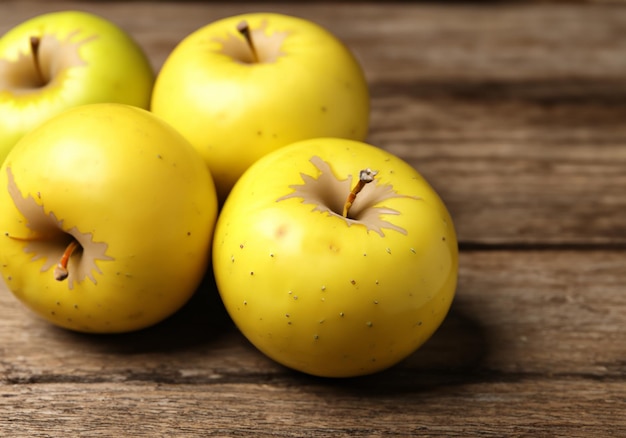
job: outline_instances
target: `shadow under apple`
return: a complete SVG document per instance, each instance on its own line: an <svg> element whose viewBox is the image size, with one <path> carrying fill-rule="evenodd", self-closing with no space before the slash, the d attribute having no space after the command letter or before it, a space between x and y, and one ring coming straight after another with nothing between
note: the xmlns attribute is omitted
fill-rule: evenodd
<svg viewBox="0 0 626 438"><path fill-rule="evenodd" d="M440 327L424 345L402 362L384 371L366 376L343 379L322 378L302 375L294 376L299 382L316 386L323 385L330 390L329 395L335 397L338 391L343 394L369 397L423 392L480 381L485 378L484 361L489 353L489 335L475 314L470 314L468 310L471 306L465 306L463 297L457 297L451 307L448 315Z"/></svg>
<svg viewBox="0 0 626 438"><path fill-rule="evenodd" d="M235 327L228 316L220 298L213 277L212 271L208 271L199 287L189 301L175 313L163 321L145 329L132 332L116 334L94 334L75 332L52 326L50 330L55 330L60 337L83 344L88 344L104 353L119 354L166 353L202 346L217 341L221 335L235 331Z"/></svg>

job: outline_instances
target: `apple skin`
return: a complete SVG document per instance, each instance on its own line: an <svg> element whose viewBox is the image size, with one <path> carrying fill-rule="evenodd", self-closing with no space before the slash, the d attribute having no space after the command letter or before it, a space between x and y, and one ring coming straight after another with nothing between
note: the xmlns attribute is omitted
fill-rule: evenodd
<svg viewBox="0 0 626 438"><path fill-rule="evenodd" d="M252 13L230 17L213 22L197 30L182 40L169 56L157 76L152 97L151 110L173 125L199 150L207 162L216 183L219 198L223 201L237 179L254 161L271 151L296 141L316 137L338 137L364 141L368 132L370 107L368 86L361 66L346 46L327 30L307 20L275 13ZM263 53L264 38L286 35L279 48L280 52L275 60L257 63L245 61L246 44L235 28L244 20L248 22L259 52ZM241 52L230 55L226 39Z"/></svg>
<svg viewBox="0 0 626 438"><path fill-rule="evenodd" d="M68 108L88 103L115 102L148 109L155 75L152 67L142 48L122 29L106 19L89 13L76 11L60 11L37 16L18 25L3 35L0 41L0 164L17 141L26 133L44 121ZM42 71L50 80L46 85L40 86L33 82L35 74L29 41L32 36L41 38L39 58Z"/></svg>
<svg viewBox="0 0 626 438"><path fill-rule="evenodd" d="M327 377L348 377L369 374L388 368L410 355L432 335L445 318L455 294L458 266L457 240L452 220L441 198L415 169L397 157L375 146L344 139L321 138L296 142L267 155L251 166L234 186L218 217L213 244L213 267L217 286L228 313L246 338L261 351L279 363L308 374ZM356 210L356 219L348 221L335 211L347 196L354 181L346 178L366 168L377 170L379 174L357 196L352 208ZM346 190L340 193L335 189L339 179ZM335 204L329 211L317 206ZM329 169L324 170L320 163L328 163ZM381 225L377 232L372 223Z"/></svg>
<svg viewBox="0 0 626 438"><path fill-rule="evenodd" d="M76 331L98 333L128 332L155 324L178 310L195 292L209 266L212 234L217 214L217 198L213 182L204 162L190 144L171 127L146 110L120 104L92 104L71 109L47 121L22 138L10 153L0 170L0 273L12 293L37 314L56 325ZM73 254L68 267L70 275L66 281L55 281L51 265L59 260L73 234L84 249ZM81 279L79 274L89 260L94 264ZM93 257L94 248L100 252L97 258Z"/></svg>

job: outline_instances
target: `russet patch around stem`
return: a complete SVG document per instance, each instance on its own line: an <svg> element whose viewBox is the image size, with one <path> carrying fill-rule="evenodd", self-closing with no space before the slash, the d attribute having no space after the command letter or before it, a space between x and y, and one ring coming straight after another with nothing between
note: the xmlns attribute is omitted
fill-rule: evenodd
<svg viewBox="0 0 626 438"><path fill-rule="evenodd" d="M32 43L30 52L21 52L15 60L0 59L0 92L8 92L16 96L39 93L42 88L58 85L62 82L63 71L69 68L87 66L86 62L80 57L80 47L84 44L97 38L97 34L83 38L79 38L80 30L75 30L62 39L54 34L34 35L30 38L37 38L37 49L34 54Z"/></svg>
<svg viewBox="0 0 626 438"><path fill-rule="evenodd" d="M347 218L342 215L347 196L352 192L352 174L342 180L336 177L328 163L318 156L314 156L309 161L319 170L319 175L316 177L301 173L303 184L295 184L289 186L294 192L276 199L277 203L291 198L302 198L302 203L314 205L313 211L325 212L344 219L348 225L360 224L366 227L368 231L377 232L382 238L384 234L383 229L393 230L406 235L407 231L403 228L383 219L382 215L401 215L397 210L377 205L385 201L396 198L409 198L417 200L421 198L398 194L391 184L382 184L376 179L371 183L366 185L359 194L358 203L355 202Z"/></svg>
<svg viewBox="0 0 626 438"><path fill-rule="evenodd" d="M35 198L30 194L24 198L16 183L11 168L7 166L8 186L8 191L17 209L27 220L27 226L35 236L7 236L11 238L27 242L23 252L33 255L31 261L45 259L40 271L45 272L56 266L63 257L67 247L74 240L78 242L79 246L68 261L67 269L68 273L67 282L69 290L74 288L75 283L79 283L88 278L95 284L97 283L96 273L103 274L96 262L101 261L110 261L115 259L106 254L109 245L104 242L94 242L92 233L83 233L76 227L65 230L62 219L57 218L53 211L46 213L43 204L39 204Z"/></svg>
<svg viewBox="0 0 626 438"><path fill-rule="evenodd" d="M246 26L244 29L248 36L244 36L241 30L233 28L234 33L230 33L224 38L214 38L216 42L220 43L222 47L220 52L234 59L246 64L261 63L270 63L275 62L282 54L281 49L283 42L288 35L288 32L281 32L267 33L268 22L264 20L261 25L253 29ZM249 41L253 42L251 45Z"/></svg>

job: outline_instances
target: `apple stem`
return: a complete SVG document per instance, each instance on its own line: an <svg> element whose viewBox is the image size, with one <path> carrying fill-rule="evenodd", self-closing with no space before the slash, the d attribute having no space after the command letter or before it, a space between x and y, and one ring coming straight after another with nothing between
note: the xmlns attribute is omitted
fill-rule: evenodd
<svg viewBox="0 0 626 438"><path fill-rule="evenodd" d="M30 42L31 52L35 69L36 75L39 81L39 85L42 86L46 84L46 81L43 75L40 64L39 57L39 51L41 40L38 36L30 36Z"/></svg>
<svg viewBox="0 0 626 438"><path fill-rule="evenodd" d="M237 25L237 29L239 33L243 35L249 47L252 54L254 64L259 62L258 55L253 41L248 22L244 20Z"/></svg>
<svg viewBox="0 0 626 438"><path fill-rule="evenodd" d="M347 218L350 209L357 195L363 188L367 184L373 181L375 176L378 174L378 171L373 171L368 168L367 169L361 170L359 174L359 180L355 186L349 194L347 199L344 205L343 212L343 217Z"/></svg>
<svg viewBox="0 0 626 438"><path fill-rule="evenodd" d="M57 281L63 281L68 277L69 273L67 267L70 258L73 253L79 245L76 240L72 240L66 248L59 262L55 268L54 272L54 276Z"/></svg>

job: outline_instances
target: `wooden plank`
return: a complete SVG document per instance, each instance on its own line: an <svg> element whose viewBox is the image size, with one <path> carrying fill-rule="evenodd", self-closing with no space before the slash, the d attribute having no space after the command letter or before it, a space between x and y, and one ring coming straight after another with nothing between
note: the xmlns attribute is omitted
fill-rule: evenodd
<svg viewBox="0 0 626 438"><path fill-rule="evenodd" d="M625 7L574 7L554 5L538 8L526 5L477 6L469 4L450 7L426 6L392 16L393 26L372 30L377 33L362 50L374 97L371 141L405 158L427 177L450 206L461 240L482 243L623 244L626 238L626 224L622 218L626 205L626 80L626 38L619 38L626 28Z"/></svg>
<svg viewBox="0 0 626 438"><path fill-rule="evenodd" d="M206 290L171 320L142 332L116 336L88 336L57 329L32 316L8 293L0 293L0 411L0 431L24 437L38 430L54 436L81 430L90 436L113 436L132 430L134 436L199 436L222 435L337 436L360 435L487 436L618 436L626 432L624 413L626 406L626 310L624 254L617 251L463 251L458 292L450 314L438 332L424 347L393 369L369 377L340 380L311 378L282 368L264 357L248 344L231 325L209 282Z"/></svg>
<svg viewBox="0 0 626 438"><path fill-rule="evenodd" d="M473 366L478 364L500 374L518 370L528 374L623 376L625 372L626 340L626 297L623 293L626 275L623 268L626 255L619 251L466 251L461 254L460 280L454 304L445 324L429 344L399 368L430 370L443 366ZM212 281L207 281L191 303L171 319L151 329L120 336L96 336L79 334L56 328L35 317L3 288L0 292L0 336L2 357L11 359L4 363L3 378L8 382L71 380L99 381L103 372L113 374L112 380L136 380L134 373L145 375L150 369L157 375L169 367L175 375L163 379L185 383L186 377L212 379L214 373L232 375L241 372L244 378L252 373L277 374L283 371L254 350L235 330L222 306ZM199 376L199 370L177 373L191 364L194 357L202 358L201 366L205 371ZM213 351L221 352L216 355L207 354Z"/></svg>
<svg viewBox="0 0 626 438"><path fill-rule="evenodd" d="M168 385L149 382L135 384L123 383L98 383L82 387L65 383L42 385L30 388L15 386L4 389L0 402L3 414L0 429L12 437L55 436L109 437L113 436L160 437L255 436L307 437L380 436L464 437L472 436L497 437L539 436L584 438L593 437L621 437L626 431L623 414L625 384L610 382L600 388L595 383L555 379L550 381L493 384L489 386L462 383L415 391L393 388L386 392L373 392L364 387L346 387L340 384L329 383L292 386L267 383Z"/></svg>
<svg viewBox="0 0 626 438"><path fill-rule="evenodd" d="M463 79L456 83L431 80L418 80L402 83L374 83L373 125L370 140L407 160L431 182L449 206L461 241L497 244L507 243L534 244L623 244L626 240L626 223L623 219L626 203L626 88L625 80L566 79L523 79L501 79L478 81Z"/></svg>
<svg viewBox="0 0 626 438"><path fill-rule="evenodd" d="M328 27L352 48L363 64L372 88L372 127L368 141L400 155L423 173L441 194L453 214L461 241L481 244L626 245L626 189L626 55L626 6L618 4L500 4L496 5L450 4L336 4L314 3L269 4L262 9L302 16ZM0 33L34 14L50 10L78 8L101 14L126 28L147 51L156 71L177 43L190 32L217 18L260 9L256 4L141 2L7 2L1 4Z"/></svg>

